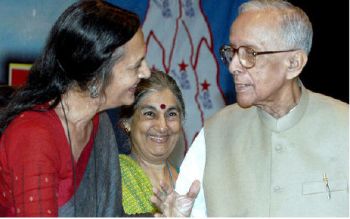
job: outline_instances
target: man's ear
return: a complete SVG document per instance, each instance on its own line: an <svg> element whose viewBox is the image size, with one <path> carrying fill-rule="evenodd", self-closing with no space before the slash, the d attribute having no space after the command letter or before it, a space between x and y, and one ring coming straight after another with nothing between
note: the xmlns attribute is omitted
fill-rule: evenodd
<svg viewBox="0 0 350 219"><path fill-rule="evenodd" d="M287 79L292 79L297 77L302 71L307 62L308 58L306 54L303 50L298 50L293 52L292 52L287 61Z"/></svg>

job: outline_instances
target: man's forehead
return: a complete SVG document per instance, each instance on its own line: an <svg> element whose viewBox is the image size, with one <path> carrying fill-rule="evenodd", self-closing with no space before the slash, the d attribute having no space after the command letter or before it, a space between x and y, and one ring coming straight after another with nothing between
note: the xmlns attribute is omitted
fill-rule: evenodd
<svg viewBox="0 0 350 219"><path fill-rule="evenodd" d="M279 40L277 31L279 27L277 22L272 18L276 16L270 16L266 13L258 11L250 11L241 14L233 23L230 30L230 34L229 39L232 44L238 44L239 46L244 45L252 45L259 44L263 46L263 47L272 42Z"/></svg>
<svg viewBox="0 0 350 219"><path fill-rule="evenodd" d="M258 10L244 12L237 17L232 24L231 27L230 31L238 27L245 26L243 27L258 26L264 26L269 27L273 26L277 24L280 17L280 13L278 11L270 9L265 9L267 10L262 10L256 11ZM246 25L249 24L249 26Z"/></svg>

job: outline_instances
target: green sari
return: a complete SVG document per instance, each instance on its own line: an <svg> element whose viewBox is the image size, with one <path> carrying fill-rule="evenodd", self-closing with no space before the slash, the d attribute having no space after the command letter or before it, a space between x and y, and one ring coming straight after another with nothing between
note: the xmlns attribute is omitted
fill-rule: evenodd
<svg viewBox="0 0 350 219"><path fill-rule="evenodd" d="M153 205L150 199L153 194L152 187L150 180L139 164L130 157L126 155L121 154L119 157L121 170L122 180L122 203L124 210L126 214L132 214L153 213L157 212L157 208Z"/></svg>

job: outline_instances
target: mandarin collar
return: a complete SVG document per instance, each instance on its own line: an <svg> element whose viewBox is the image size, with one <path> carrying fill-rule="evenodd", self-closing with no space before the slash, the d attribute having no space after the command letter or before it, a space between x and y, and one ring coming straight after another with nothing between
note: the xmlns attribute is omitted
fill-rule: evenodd
<svg viewBox="0 0 350 219"><path fill-rule="evenodd" d="M308 103L309 95L308 90L305 88L300 80L298 80L298 83L301 89L301 96L299 101L297 105L290 111L287 114L280 118L275 118L266 112L261 109L257 107L256 107L259 117L263 124L267 127L272 131L277 132L281 132L289 129L296 125L300 120L303 116L307 107Z"/></svg>

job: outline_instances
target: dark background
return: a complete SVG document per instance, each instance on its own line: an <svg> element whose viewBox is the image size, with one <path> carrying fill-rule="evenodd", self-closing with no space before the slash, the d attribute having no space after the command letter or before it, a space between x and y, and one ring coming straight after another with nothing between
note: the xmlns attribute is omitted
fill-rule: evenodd
<svg viewBox="0 0 350 219"><path fill-rule="evenodd" d="M321 1L299 0L290 0L290 2L304 10L308 15L314 29L313 43L309 57L309 60L300 77L306 87L313 91L325 94L349 103L349 0Z"/></svg>

